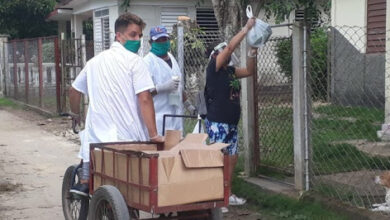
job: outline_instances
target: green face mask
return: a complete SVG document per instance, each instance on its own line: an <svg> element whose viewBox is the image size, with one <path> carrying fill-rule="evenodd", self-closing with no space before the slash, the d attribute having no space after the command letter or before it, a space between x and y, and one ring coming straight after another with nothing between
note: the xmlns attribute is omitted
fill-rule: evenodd
<svg viewBox="0 0 390 220"><path fill-rule="evenodd" d="M137 53L140 47L140 40L127 40L123 46L128 50L134 53Z"/></svg>
<svg viewBox="0 0 390 220"><path fill-rule="evenodd" d="M160 56L167 54L167 53L170 48L170 41L168 40L164 42L152 42L152 46L150 51L155 54L155 55Z"/></svg>

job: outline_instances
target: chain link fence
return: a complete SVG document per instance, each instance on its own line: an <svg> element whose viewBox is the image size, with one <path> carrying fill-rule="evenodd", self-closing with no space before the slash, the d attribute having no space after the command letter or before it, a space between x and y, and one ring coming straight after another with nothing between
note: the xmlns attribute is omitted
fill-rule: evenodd
<svg viewBox="0 0 390 220"><path fill-rule="evenodd" d="M39 38L9 41L6 45L6 53L7 55L5 81L6 95L19 101L52 113L57 113L56 86L56 76L55 49L56 37L46 37L44 38Z"/></svg>
<svg viewBox="0 0 390 220"><path fill-rule="evenodd" d="M258 116L260 159L260 173L263 175L271 175L277 173L285 175L287 177L293 175L294 165L293 154L293 121L291 67L292 49L292 41L291 37L271 37L267 43L259 49L258 54L257 72L258 78L256 88L258 111Z"/></svg>
<svg viewBox="0 0 390 220"><path fill-rule="evenodd" d="M186 97L195 105L197 100L196 98L199 92L204 90L206 75L206 69L209 61L208 58L208 51L210 47L216 46L217 43L223 42L222 34L218 31L209 32L205 32L196 27L183 26L183 35L178 35L177 27L175 27L171 38L171 52L180 65L181 61L183 64L183 72L185 87ZM192 132L196 124L196 120L190 119L183 119L184 127L184 133L188 133ZM183 56L179 58L178 51L181 47L183 50Z"/></svg>
<svg viewBox="0 0 390 220"><path fill-rule="evenodd" d="M385 188L374 182L374 178L390 168L390 143L379 139L377 134L384 122L385 89L385 83L386 78L385 67L385 52L370 52L366 28L342 26L344 27L331 27L326 30L318 30L311 35L311 78L312 118L311 122L312 152L312 164L311 168L313 189L327 196L334 197L358 207L371 208L374 203L385 203ZM384 45L382 34L374 35L377 45Z"/></svg>
<svg viewBox="0 0 390 220"><path fill-rule="evenodd" d="M310 155L309 169L311 189L326 197L332 197L356 207L369 209L373 208L373 204L384 203L386 192L384 187L374 182L375 177L390 169L390 144L380 138L381 134L386 131L387 126L382 126L385 122L385 93L389 88L385 88L385 82L390 76L386 72L387 61L384 52L384 33L367 34L367 28L361 27L317 27L312 29L310 36L310 48L306 61L310 63L307 87L307 94L309 107L307 112L309 133L308 139ZM292 37L272 37L265 46L259 49L258 62L258 79L256 87L258 110L257 120L259 131L260 159L259 174L294 183L294 140L293 117L293 102L292 91L294 86L292 82Z"/></svg>

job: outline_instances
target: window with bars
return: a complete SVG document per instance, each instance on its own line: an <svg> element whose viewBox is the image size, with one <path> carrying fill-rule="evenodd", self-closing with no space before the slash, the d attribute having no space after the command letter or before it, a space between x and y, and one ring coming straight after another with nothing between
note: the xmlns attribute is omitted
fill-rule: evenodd
<svg viewBox="0 0 390 220"><path fill-rule="evenodd" d="M386 38L386 0L367 0L367 53L381 53L385 52Z"/></svg>
<svg viewBox="0 0 390 220"><path fill-rule="evenodd" d="M104 50L109 48L111 43L110 40L109 19L109 10L107 9L103 9L101 10L96 10L94 13L94 41L95 55L100 52Z"/></svg>
<svg viewBox="0 0 390 220"><path fill-rule="evenodd" d="M197 37L201 39L202 39L207 43L215 43L215 41L220 41L221 39L221 32L220 34L218 23L215 16L213 8L197 8L196 11L196 22L204 33Z"/></svg>
<svg viewBox="0 0 390 220"><path fill-rule="evenodd" d="M177 20L178 16L188 16L188 8L182 7L162 7L161 10L161 24L165 26L167 29L168 33L171 33L172 31L173 25L177 23Z"/></svg>
<svg viewBox="0 0 390 220"><path fill-rule="evenodd" d="M211 8L197 8L196 11L196 21L200 28L207 33L208 32L214 32L214 33L219 31L218 25L217 21L215 17L214 10Z"/></svg>

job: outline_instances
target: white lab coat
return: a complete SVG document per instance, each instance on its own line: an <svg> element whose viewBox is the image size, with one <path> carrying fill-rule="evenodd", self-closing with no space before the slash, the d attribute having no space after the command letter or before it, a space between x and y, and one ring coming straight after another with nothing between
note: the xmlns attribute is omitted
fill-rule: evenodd
<svg viewBox="0 0 390 220"><path fill-rule="evenodd" d="M89 96L89 104L84 131L80 131L81 147L79 155L85 162L89 162L89 144L94 143L123 141L145 141L149 140L147 129L142 119L138 103L137 93L155 88L147 68L141 57L127 50L119 42L114 42L110 48L91 59L82 70L72 85L77 90Z"/></svg>
<svg viewBox="0 0 390 220"><path fill-rule="evenodd" d="M157 94L153 97L155 110L156 114L156 122L157 128L159 135L162 135L163 123L163 115L166 114L183 115L183 99L182 95L184 86L183 85L184 80L178 64L174 57L169 53L168 54L172 62L172 69L168 64L168 63L154 54L150 52L144 57L144 60L147 65L152 77L154 84L156 85L167 82L172 79L172 76L180 76L180 81L178 89L180 100L180 106L173 105L169 105L169 92L166 92ZM175 118L167 117L165 124L165 130L183 130L183 120L180 118Z"/></svg>

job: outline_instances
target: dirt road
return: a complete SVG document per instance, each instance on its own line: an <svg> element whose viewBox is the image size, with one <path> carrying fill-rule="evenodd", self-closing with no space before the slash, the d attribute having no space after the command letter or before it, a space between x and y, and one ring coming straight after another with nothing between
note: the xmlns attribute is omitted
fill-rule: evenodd
<svg viewBox="0 0 390 220"><path fill-rule="evenodd" d="M21 109L9 109L5 110L0 108L0 220L16 219L43 220L51 220L64 219L62 211L61 200L61 189L63 174L65 170L69 165L78 163L77 154L79 147L79 141L77 136L70 131L70 120L66 118L54 118L48 119L34 112L28 111ZM224 219L229 220L252 220L265 219L258 213L250 211L244 207L229 207L229 213L224 215Z"/></svg>
<svg viewBox="0 0 390 220"><path fill-rule="evenodd" d="M62 176L67 166L78 162L77 155L79 146L61 137L48 132L43 129L34 121L27 120L16 116L4 110L0 110L0 219L51 219L63 219L61 203L61 194Z"/></svg>

